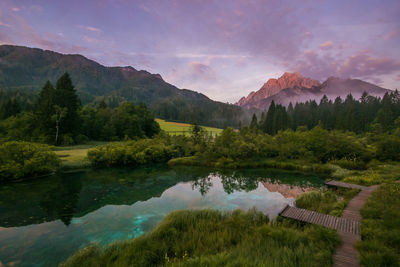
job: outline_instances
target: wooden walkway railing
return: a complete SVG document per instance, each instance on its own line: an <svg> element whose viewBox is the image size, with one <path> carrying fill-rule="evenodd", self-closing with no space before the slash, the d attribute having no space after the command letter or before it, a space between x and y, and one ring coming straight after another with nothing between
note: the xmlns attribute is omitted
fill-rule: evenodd
<svg viewBox="0 0 400 267"><path fill-rule="evenodd" d="M332 186L350 188L356 188L361 190L348 204L344 210L343 209L342 217L339 217L318 213L314 211L287 206L279 213L280 216L319 225L333 229L336 229L342 240L342 244L336 251L333 257L333 266L359 266L358 253L354 246L355 242L361 239L361 231L360 226L362 217L359 212L362 207L372 192L378 188L377 185L368 187L331 180L326 182L325 185Z"/></svg>

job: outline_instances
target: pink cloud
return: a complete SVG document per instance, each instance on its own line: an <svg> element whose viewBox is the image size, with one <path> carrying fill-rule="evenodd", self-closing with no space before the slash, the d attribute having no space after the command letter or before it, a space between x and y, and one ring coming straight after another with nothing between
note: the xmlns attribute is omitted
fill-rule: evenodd
<svg viewBox="0 0 400 267"><path fill-rule="evenodd" d="M384 36L384 40L388 40L393 39L400 37L400 32L398 31L395 31L391 32L388 34Z"/></svg>
<svg viewBox="0 0 400 267"><path fill-rule="evenodd" d="M303 58L292 64L288 62L287 67L293 71L298 71L304 75L318 79L323 80L330 76L358 78L364 78L378 83L382 82L380 75L386 75L393 74L400 71L400 62L394 59L386 57L380 57L374 56L368 51L361 51L353 55L344 58L334 57L329 54L322 54L313 50L309 50L304 53Z"/></svg>
<svg viewBox="0 0 400 267"><path fill-rule="evenodd" d="M306 38L310 38L314 36L310 33L312 32L308 32L308 31L304 33L304 37Z"/></svg>
<svg viewBox="0 0 400 267"><path fill-rule="evenodd" d="M342 74L361 77L375 76L377 75L390 74L400 70L400 62L397 61L391 58L379 57L374 57L366 53L361 53L348 57L346 60L341 66L337 73Z"/></svg>
<svg viewBox="0 0 400 267"><path fill-rule="evenodd" d="M93 44L95 44L100 42L100 40L99 40L95 38L94 38L84 35L82 38L85 42Z"/></svg>
<svg viewBox="0 0 400 267"><path fill-rule="evenodd" d="M89 26L79 26L79 27L91 32L99 33L102 32L101 29L95 27Z"/></svg>
<svg viewBox="0 0 400 267"><path fill-rule="evenodd" d="M334 47L334 43L331 41L327 41L323 43L321 43L319 47L322 49L326 50L330 49Z"/></svg>
<svg viewBox="0 0 400 267"><path fill-rule="evenodd" d="M200 62L192 61L193 62L189 62L189 66L192 73L196 76L210 80L216 79L215 78L215 73L211 67L210 66Z"/></svg>

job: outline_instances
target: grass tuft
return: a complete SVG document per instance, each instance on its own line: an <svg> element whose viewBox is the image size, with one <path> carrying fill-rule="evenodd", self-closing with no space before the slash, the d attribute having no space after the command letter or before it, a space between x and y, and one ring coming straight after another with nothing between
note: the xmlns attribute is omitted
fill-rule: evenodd
<svg viewBox="0 0 400 267"><path fill-rule="evenodd" d="M352 189L338 188L333 191L313 191L304 193L299 196L296 200L296 205L297 207L315 211L320 213L327 214L335 216L341 216L344 209L348 203L359 191L358 189Z"/></svg>
<svg viewBox="0 0 400 267"><path fill-rule="evenodd" d="M105 248L93 245L79 251L60 266L186 266L330 266L332 255L340 240L335 231L312 225L300 226L289 223L285 220L269 222L268 217L255 210L245 212L238 210L231 212L222 212L214 210L193 210L189 211L179 211L171 213L151 232L136 239L115 243Z"/></svg>

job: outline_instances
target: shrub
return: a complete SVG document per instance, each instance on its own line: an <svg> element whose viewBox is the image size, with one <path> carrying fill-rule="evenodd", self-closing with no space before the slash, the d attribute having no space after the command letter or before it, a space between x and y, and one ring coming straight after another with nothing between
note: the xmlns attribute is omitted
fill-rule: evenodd
<svg viewBox="0 0 400 267"><path fill-rule="evenodd" d="M62 140L62 145L67 146L74 145L75 141L74 143L74 140L71 135L67 134L65 135L63 135Z"/></svg>
<svg viewBox="0 0 400 267"><path fill-rule="evenodd" d="M11 142L7 142L0 145L0 181L7 181L20 179L30 177L52 173L56 171L60 164L60 161L54 152L50 151L50 146L33 143L13 141Z"/></svg>
<svg viewBox="0 0 400 267"><path fill-rule="evenodd" d="M95 148L88 151L88 158L93 166L134 166L155 163L165 163L174 157L183 156L185 152L176 147L168 138L155 138L153 139L143 139L136 141L129 141L117 144L112 144L105 146Z"/></svg>
<svg viewBox="0 0 400 267"><path fill-rule="evenodd" d="M393 137L388 137L377 143L377 147L376 156L379 160L392 160L399 161L400 159L400 139Z"/></svg>

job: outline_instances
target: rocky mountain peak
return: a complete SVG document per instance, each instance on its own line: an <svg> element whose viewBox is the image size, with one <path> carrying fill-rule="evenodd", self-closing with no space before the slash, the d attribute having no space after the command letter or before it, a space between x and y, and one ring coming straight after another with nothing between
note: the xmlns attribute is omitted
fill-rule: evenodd
<svg viewBox="0 0 400 267"><path fill-rule="evenodd" d="M300 73L296 72L292 73L286 71L282 76L277 79L272 78L267 81L257 92L251 92L247 97L243 99L243 98L239 100L238 104L242 106L245 105L250 105L255 102L273 95L284 89L289 88L297 87L306 88L311 88L314 86L319 86L320 82L316 80L310 79L312 78L303 77Z"/></svg>

